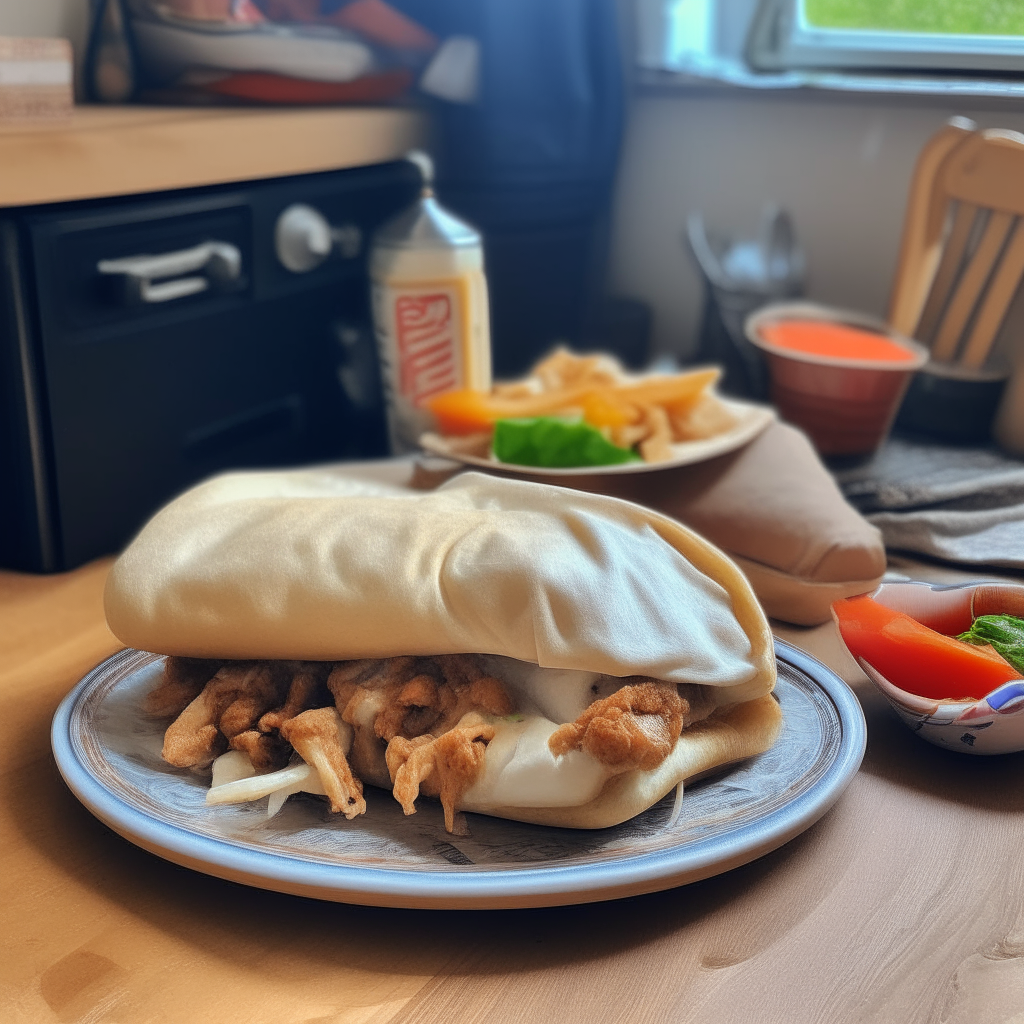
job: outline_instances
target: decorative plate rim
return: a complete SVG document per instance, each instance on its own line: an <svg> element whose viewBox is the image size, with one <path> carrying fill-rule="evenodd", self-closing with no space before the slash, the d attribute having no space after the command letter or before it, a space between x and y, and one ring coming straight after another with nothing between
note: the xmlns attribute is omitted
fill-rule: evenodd
<svg viewBox="0 0 1024 1024"><path fill-rule="evenodd" d="M246 847L196 833L136 809L103 785L75 755L70 729L73 708L120 660L137 653L129 649L111 656L86 675L62 701L54 717L51 732L52 750L62 776L74 795L96 817L131 842L163 858L212 875L263 888L339 902L394 907L486 909L564 905L618 898L671 888L729 870L775 850L811 826L836 802L859 768L866 746L866 724L858 699L838 676L811 656L776 637L776 655L809 678L833 704L842 733L831 763L809 787L766 815L710 838L635 854L625 853L588 865L563 864L468 870L448 868L443 872L323 863Z"/></svg>

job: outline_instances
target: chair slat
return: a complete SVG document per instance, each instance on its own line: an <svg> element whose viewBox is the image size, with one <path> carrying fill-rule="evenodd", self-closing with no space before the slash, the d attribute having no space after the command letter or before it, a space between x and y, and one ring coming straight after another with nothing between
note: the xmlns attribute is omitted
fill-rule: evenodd
<svg viewBox="0 0 1024 1024"><path fill-rule="evenodd" d="M978 207L967 203L959 203L948 238L926 302L919 321L907 334L927 345L934 333L949 296L950 290L963 261L973 225L978 212Z"/></svg>
<svg viewBox="0 0 1024 1024"><path fill-rule="evenodd" d="M940 361L946 361L953 358L965 327L998 258L1014 218L1012 214L997 210L992 212L980 242L963 273L940 325L933 351L933 358Z"/></svg>
<svg viewBox="0 0 1024 1024"><path fill-rule="evenodd" d="M943 167L940 186L949 197L985 207L1024 216L1024 135L1008 130L990 129L972 136Z"/></svg>
<svg viewBox="0 0 1024 1024"><path fill-rule="evenodd" d="M976 369L981 367L987 359L996 336L1001 326L1024 273L1024 221L1019 218L1002 259L989 287L961 359L964 366Z"/></svg>
<svg viewBox="0 0 1024 1024"><path fill-rule="evenodd" d="M889 311L889 323L895 330L911 336L919 322L942 252L942 236L948 200L944 193L936 187L936 183L950 154L965 142L977 130L974 122L962 117L954 117L938 132L931 137L922 149L914 168Z"/></svg>

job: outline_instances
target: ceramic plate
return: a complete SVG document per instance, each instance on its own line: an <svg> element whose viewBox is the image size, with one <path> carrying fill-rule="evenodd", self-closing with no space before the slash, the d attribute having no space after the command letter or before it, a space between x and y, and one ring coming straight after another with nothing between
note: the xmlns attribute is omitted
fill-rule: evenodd
<svg viewBox="0 0 1024 1024"><path fill-rule="evenodd" d="M665 889L713 875L765 855L809 827L834 803L856 772L864 753L866 730L859 703L845 684L818 661L778 640L779 673L776 693L784 712L784 730L773 750L686 788L681 817L670 826L671 796L631 821L609 829L586 831L536 826L467 813L468 835L446 834L439 804L423 800L417 813L407 818L389 793L366 787L367 813L351 822L331 814L317 797L292 797L276 817L266 819L266 800L244 805L205 806L208 776L170 768L160 760L163 724L139 713L143 696L156 683L163 659L130 649L116 654L87 675L60 705L52 727L53 750L61 773L76 796L95 816L133 843L169 860L210 874L263 888L343 902L394 907L491 908L560 905L616 898Z"/></svg>
<svg viewBox="0 0 1024 1024"><path fill-rule="evenodd" d="M776 418L775 411L771 407L720 397L724 405L737 416L737 423L730 431L703 440L677 443L671 446L673 453L672 459L655 463L633 462L616 465L557 468L526 466L502 462L496 459L464 454L454 451L445 438L433 433L424 434L420 439L420 446L432 454L467 464L532 476L584 476L622 474L656 471L698 463L735 450L750 442Z"/></svg>

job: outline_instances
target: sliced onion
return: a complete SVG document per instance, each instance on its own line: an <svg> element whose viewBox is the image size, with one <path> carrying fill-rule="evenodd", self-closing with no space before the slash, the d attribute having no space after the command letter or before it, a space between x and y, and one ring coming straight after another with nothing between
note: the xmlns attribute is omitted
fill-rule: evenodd
<svg viewBox="0 0 1024 1024"><path fill-rule="evenodd" d="M670 815L666 827L671 828L678 822L681 812L683 804L684 786L684 781L680 781L676 789L674 801Z"/></svg>
<svg viewBox="0 0 1024 1024"><path fill-rule="evenodd" d="M249 757L246 753L236 750L231 750L216 758L212 765L212 778L211 787L217 787L240 780L253 777L256 773Z"/></svg>
<svg viewBox="0 0 1024 1024"><path fill-rule="evenodd" d="M244 802L259 799L281 789L310 781L311 775L319 783L314 770L306 763L300 763L275 772L246 778L211 788L206 795L206 804L218 804Z"/></svg>

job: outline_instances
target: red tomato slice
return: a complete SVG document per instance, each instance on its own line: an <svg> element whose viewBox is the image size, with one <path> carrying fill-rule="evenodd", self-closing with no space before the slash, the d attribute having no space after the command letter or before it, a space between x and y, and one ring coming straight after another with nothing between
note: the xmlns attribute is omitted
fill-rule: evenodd
<svg viewBox="0 0 1024 1024"><path fill-rule="evenodd" d="M991 648L974 646L934 631L905 614L888 608L865 595L834 602L832 608L842 639L852 655L865 660L892 684L907 692L931 699L981 699L1006 681L1022 678L1020 673Z"/></svg>

